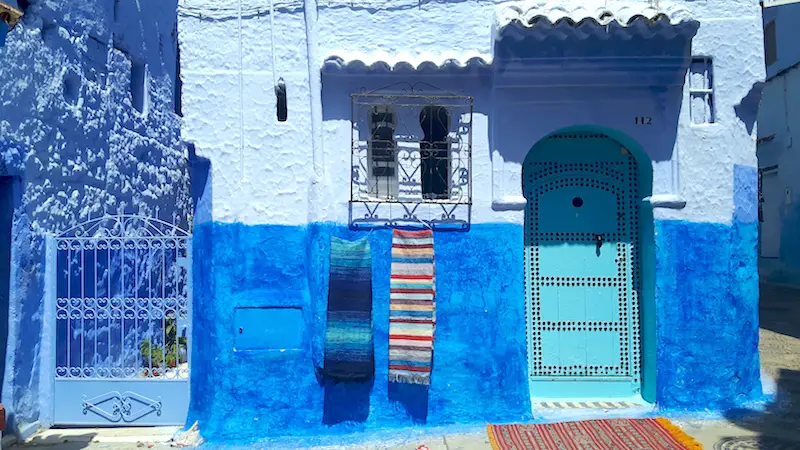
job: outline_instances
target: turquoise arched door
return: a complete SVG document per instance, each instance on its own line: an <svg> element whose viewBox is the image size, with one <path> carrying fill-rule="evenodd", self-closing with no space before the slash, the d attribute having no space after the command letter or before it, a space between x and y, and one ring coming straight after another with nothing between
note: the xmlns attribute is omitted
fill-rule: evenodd
<svg viewBox="0 0 800 450"><path fill-rule="evenodd" d="M626 148L605 135L588 133L565 133L548 136L532 149L523 167L523 187L527 202L525 222L525 261L528 356L531 397L536 398L593 399L634 397L640 392L639 269L637 171L635 159Z"/></svg>

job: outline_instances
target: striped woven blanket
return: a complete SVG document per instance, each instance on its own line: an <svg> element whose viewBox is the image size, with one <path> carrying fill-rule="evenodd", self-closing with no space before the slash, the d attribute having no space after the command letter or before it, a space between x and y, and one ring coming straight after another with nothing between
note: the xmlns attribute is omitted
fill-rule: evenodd
<svg viewBox="0 0 800 450"><path fill-rule="evenodd" d="M362 381L374 376L374 358L372 320L372 276L370 244L367 238L353 242L331 237L329 294L325 338L324 375L332 380L345 381Z"/></svg>
<svg viewBox="0 0 800 450"><path fill-rule="evenodd" d="M390 293L389 358L389 381L403 383L429 385L430 381L435 323L435 272L432 230L414 232L394 230L392 245L392 253Z"/></svg>

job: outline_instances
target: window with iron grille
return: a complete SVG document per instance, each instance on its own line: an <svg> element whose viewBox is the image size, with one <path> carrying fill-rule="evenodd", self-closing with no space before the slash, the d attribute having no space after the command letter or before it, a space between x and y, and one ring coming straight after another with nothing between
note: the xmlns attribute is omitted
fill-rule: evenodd
<svg viewBox="0 0 800 450"><path fill-rule="evenodd" d="M765 57L766 66L769 66L777 62L778 57L777 50L777 46L776 23L774 19L764 26L764 35Z"/></svg>
<svg viewBox="0 0 800 450"><path fill-rule="evenodd" d="M692 59L689 71L690 111L691 120L693 124L709 124L715 122L714 87L713 80L713 63L711 57L696 57Z"/></svg>
<svg viewBox="0 0 800 450"><path fill-rule="evenodd" d="M396 225L403 221L434 223L467 222L471 205L471 179L472 97L449 93L429 85L403 83L375 91L351 95L352 131L351 213L353 223L370 223L386 225ZM353 206L362 208L363 213L353 213Z"/></svg>

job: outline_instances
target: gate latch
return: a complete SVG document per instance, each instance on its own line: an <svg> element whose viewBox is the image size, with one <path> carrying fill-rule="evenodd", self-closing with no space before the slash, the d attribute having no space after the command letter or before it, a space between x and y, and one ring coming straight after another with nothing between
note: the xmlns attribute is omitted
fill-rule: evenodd
<svg viewBox="0 0 800 450"><path fill-rule="evenodd" d="M596 247L598 253L598 255L604 241L604 236L601 234L597 234L595 235Z"/></svg>

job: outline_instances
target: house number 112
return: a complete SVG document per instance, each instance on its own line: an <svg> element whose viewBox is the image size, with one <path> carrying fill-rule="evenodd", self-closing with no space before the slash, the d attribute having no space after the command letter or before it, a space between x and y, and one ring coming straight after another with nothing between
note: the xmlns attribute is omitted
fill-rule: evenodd
<svg viewBox="0 0 800 450"><path fill-rule="evenodd" d="M652 123L652 118L650 117L642 116L638 116L636 117L635 118L635 124L640 125L651 125Z"/></svg>

